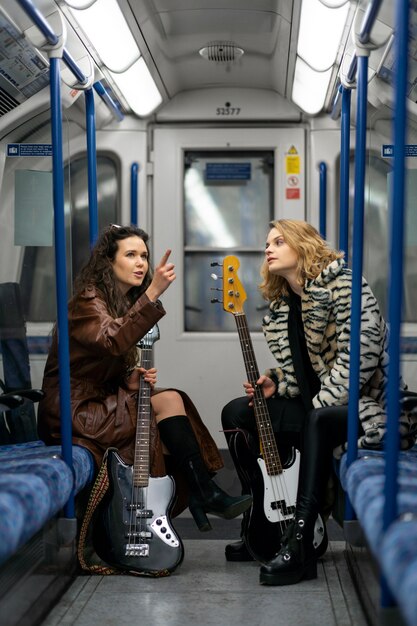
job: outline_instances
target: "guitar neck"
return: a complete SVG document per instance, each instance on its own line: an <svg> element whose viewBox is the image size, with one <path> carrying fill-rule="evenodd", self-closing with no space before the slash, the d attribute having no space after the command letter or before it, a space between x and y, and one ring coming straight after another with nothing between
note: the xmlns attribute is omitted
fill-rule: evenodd
<svg viewBox="0 0 417 626"><path fill-rule="evenodd" d="M282 467L267 405L262 389L255 384L260 376L245 314L243 312L234 314L240 342L247 378L254 389L253 407L264 460L268 474L271 475L277 474L282 472Z"/></svg>
<svg viewBox="0 0 417 626"><path fill-rule="evenodd" d="M151 405L150 399L151 395L151 385L141 377L140 378L138 397L137 417L135 447L133 470L133 485L139 487L146 487L149 482L150 456L150 427ZM152 362L152 347L142 347L141 352L141 368L150 369Z"/></svg>

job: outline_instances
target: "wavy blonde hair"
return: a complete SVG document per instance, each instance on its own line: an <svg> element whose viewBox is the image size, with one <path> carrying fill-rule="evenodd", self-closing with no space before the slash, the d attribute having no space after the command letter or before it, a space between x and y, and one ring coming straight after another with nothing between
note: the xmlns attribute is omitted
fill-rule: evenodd
<svg viewBox="0 0 417 626"><path fill-rule="evenodd" d="M343 252L331 249L315 228L306 221L286 219L282 219L270 222L270 229L275 228L283 235L285 242L298 255L297 281L300 285L304 285L306 280L316 278L331 262L344 256ZM270 301L275 300L282 295L289 295L288 281L283 277L270 274L266 259L261 268L262 281L259 286L260 291L265 299Z"/></svg>

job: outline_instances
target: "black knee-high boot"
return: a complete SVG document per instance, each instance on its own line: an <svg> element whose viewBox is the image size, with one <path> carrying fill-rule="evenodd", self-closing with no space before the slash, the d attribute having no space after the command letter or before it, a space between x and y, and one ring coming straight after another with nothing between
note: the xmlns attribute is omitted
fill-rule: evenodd
<svg viewBox="0 0 417 626"><path fill-rule="evenodd" d="M201 456L200 449L193 430L187 416L181 415L164 419L158 423L161 439L176 462L186 476L190 489L189 509L200 531L210 531L211 526L206 514L207 512L226 519L235 518L249 508L252 502L252 497L248 495L233 497L221 490L211 478Z"/></svg>
<svg viewBox="0 0 417 626"><path fill-rule="evenodd" d="M327 407L310 411L306 419L304 430L304 438L295 516L294 520L290 525L284 535L280 550L275 557L260 568L260 583L274 585L285 585L297 583L303 579L317 578L317 560L327 546L327 534L324 538L324 549L316 551L313 546L313 536L315 523L320 507L331 464L333 448L345 441L347 428L347 407Z"/></svg>

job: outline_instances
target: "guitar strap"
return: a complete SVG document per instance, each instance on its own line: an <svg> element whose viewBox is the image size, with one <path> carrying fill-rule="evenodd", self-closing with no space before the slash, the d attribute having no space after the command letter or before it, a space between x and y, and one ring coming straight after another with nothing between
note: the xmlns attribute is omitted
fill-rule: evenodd
<svg viewBox="0 0 417 626"><path fill-rule="evenodd" d="M77 554L80 565L83 570L94 574L105 575L122 574L123 572L110 567L101 560L92 548L91 543L88 539L92 532L90 526L94 513L105 494L109 486L109 481L107 467L107 450L103 458L102 464L91 491L85 513L83 519L78 542Z"/></svg>

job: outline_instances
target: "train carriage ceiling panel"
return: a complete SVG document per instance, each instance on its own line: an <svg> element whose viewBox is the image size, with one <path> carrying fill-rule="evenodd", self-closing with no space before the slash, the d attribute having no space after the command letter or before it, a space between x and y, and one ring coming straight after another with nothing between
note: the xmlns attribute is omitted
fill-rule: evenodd
<svg viewBox="0 0 417 626"><path fill-rule="evenodd" d="M224 0L220 2L197 0L128 0L130 8L136 19L150 53L170 97L185 90L224 86L272 89L285 97L292 36L293 1L263 0L256 2L245 0Z"/></svg>
<svg viewBox="0 0 417 626"><path fill-rule="evenodd" d="M246 94L249 90L266 96L265 103L282 103L285 98L288 106L281 105L285 115L290 115L293 110L312 115L321 111L329 111L340 80L340 69L346 68L355 52L351 30L359 27L370 1L313 0L116 0L129 26L129 33L139 59L153 81L160 96L156 106L143 114L133 106L124 92L120 68L114 71L81 26L80 14L69 5L97 6L102 15L101 3L109 0L32 0L35 6L45 18L58 10L63 14L67 24L68 37L66 47L76 61L87 54L92 57L98 80L104 78L125 109L145 118L156 110L160 120L167 111L168 119L173 119L173 102L184 102L187 95L227 89ZM10 115L13 109L30 100L45 87L47 79L47 57L36 49L23 35L32 22L15 0L2 0L0 8L0 118ZM383 0L371 36L381 43L370 55L369 94L371 106L391 109L392 40L395 6L394 0ZM308 4L320 12L330 5L345 9L342 27L334 42L334 56L328 66L306 56L307 42L313 43L323 21L319 19L303 20L303 11ZM295 94L295 88L301 86L296 64L308 66L319 79L326 74L325 97L310 111L308 106L315 97L316 88L313 82L307 95L307 106ZM417 100L417 65L415 58L417 28L410 29L410 105L414 114ZM74 109L82 112L83 99L79 98ZM114 44L113 37L109 37L112 49L126 47ZM416 8L412 3L413 25L416 21ZM102 29L101 19L94 28ZM67 98L66 107L73 102Z"/></svg>

